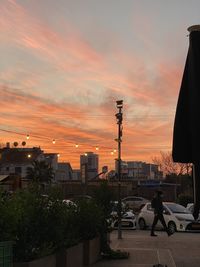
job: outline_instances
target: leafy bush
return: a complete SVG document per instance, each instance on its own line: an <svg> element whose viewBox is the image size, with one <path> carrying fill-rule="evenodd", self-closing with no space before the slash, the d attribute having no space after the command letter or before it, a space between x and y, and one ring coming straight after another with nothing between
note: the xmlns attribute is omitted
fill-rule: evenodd
<svg viewBox="0 0 200 267"><path fill-rule="evenodd" d="M109 218L112 210L112 206L111 202L113 198L113 193L109 186L108 185L108 181L106 180L102 180L99 187L95 190L94 199L97 204L103 211L106 218Z"/></svg>
<svg viewBox="0 0 200 267"><path fill-rule="evenodd" d="M16 225L16 219L14 211L12 209L12 199L10 195L5 192L1 191L0 194L0 241L6 241L13 240L15 239Z"/></svg>
<svg viewBox="0 0 200 267"><path fill-rule="evenodd" d="M11 240L15 242L14 253L15 261L27 261L47 255L62 247L67 247L79 242L80 238L78 235L78 224L76 227L77 216L77 212L73 206L69 206L65 204L56 192L56 190L49 192L49 196L43 196L35 185L28 189L19 191L15 193L10 197L3 197L1 194L0 209L0 241Z"/></svg>
<svg viewBox="0 0 200 267"><path fill-rule="evenodd" d="M78 207L77 214L78 218L77 219L78 229L81 240L88 240L93 238L97 236L100 232L101 227L102 225L103 215L102 211L98 206L93 200L81 200L77 202Z"/></svg>
<svg viewBox="0 0 200 267"><path fill-rule="evenodd" d="M103 216L102 210L97 205L94 201L83 200L78 202L77 205L71 205L63 202L61 193L55 189L51 189L48 193L48 195L41 195L40 187L35 184L26 189L16 192L11 196L4 196L1 193L0 210L0 235L1 241L11 240L15 242L14 251L14 261L29 261L52 253L61 248L66 248L76 244L81 240L87 239L91 239L99 235L102 226Z"/></svg>
<svg viewBox="0 0 200 267"><path fill-rule="evenodd" d="M0 192L0 241L10 240L15 242L14 251L14 261L30 261L37 258L51 254L61 248L66 248L77 244L79 241L91 239L99 235L101 238L101 248L102 252L108 251L112 252L107 242L107 233L109 232L108 219L110 212L109 204L111 196L107 184L102 184L96 193L96 198L92 200L79 200L75 205L71 205L62 201L62 196L60 191L55 188L50 188L46 195L42 195L42 190L39 184L34 183L29 188L18 191L11 196Z"/></svg>

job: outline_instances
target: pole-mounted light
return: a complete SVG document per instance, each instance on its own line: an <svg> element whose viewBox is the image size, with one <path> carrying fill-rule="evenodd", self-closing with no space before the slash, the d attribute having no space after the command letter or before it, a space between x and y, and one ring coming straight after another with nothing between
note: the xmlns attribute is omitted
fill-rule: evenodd
<svg viewBox="0 0 200 267"><path fill-rule="evenodd" d="M123 105L123 100L119 100L117 101L116 102L116 106L118 110L118 113L115 114L118 126L118 138L114 140L116 140L118 144L118 160L117 158L118 164L117 172L118 176L118 239L122 239L121 221L121 215L122 211L121 202L121 151L122 133L122 127L123 115L122 111Z"/></svg>
<svg viewBox="0 0 200 267"><path fill-rule="evenodd" d="M117 108L123 108L123 100L118 100L117 102L116 100Z"/></svg>

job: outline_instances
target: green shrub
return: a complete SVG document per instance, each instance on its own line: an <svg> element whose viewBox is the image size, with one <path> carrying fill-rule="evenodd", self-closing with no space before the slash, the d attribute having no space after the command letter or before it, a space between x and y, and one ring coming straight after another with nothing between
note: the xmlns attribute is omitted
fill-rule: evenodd
<svg viewBox="0 0 200 267"><path fill-rule="evenodd" d="M15 213L12 208L12 199L10 195L5 192L1 191L0 194L0 241L8 241L13 240L15 239L16 229L16 218Z"/></svg>
<svg viewBox="0 0 200 267"><path fill-rule="evenodd" d="M99 235L102 223L103 218L103 214L101 209L98 206L93 200L81 200L76 203L78 207L77 212L78 220L77 220L79 232L79 237L80 235L81 240L88 240L93 238Z"/></svg>
<svg viewBox="0 0 200 267"><path fill-rule="evenodd" d="M61 194L56 188L50 189L47 195L42 195L42 192L37 184L32 184L28 189L24 189L14 193L12 196L8 196L0 192L1 201L0 199L0 241L10 240L15 242L14 251L14 260L18 262L30 261L53 253L61 248L73 246L81 240L86 240L91 239L99 235L105 237L107 232L107 223L105 213L105 209L95 201L91 200L86 200L78 201L76 205L72 205L63 203Z"/></svg>
<svg viewBox="0 0 200 267"><path fill-rule="evenodd" d="M100 185L95 191L94 195L94 199L97 204L103 211L106 218L109 218L112 210L112 206L111 202L113 198L113 194L111 189L108 184L108 181L106 180L102 180L104 181L101 181Z"/></svg>
<svg viewBox="0 0 200 267"><path fill-rule="evenodd" d="M50 254L58 249L62 247L71 246L78 242L80 238L78 235L78 225L76 225L77 217L77 212L75 207L66 205L55 191L56 190L50 192L49 196L42 196L37 186L32 186L28 189L22 190L15 193L9 198L1 198L0 207L1 216L0 219L0 235L2 241L9 240L15 241L14 256L15 261L29 261Z"/></svg>

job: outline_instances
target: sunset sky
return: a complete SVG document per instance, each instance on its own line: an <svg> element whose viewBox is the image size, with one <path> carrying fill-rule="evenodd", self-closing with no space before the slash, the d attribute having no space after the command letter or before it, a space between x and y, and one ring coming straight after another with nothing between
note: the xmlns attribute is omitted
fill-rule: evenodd
<svg viewBox="0 0 200 267"><path fill-rule="evenodd" d="M192 0L65 0L0 0L0 107L0 143L27 141L27 147L40 146L44 151L60 153L60 161L66 161L71 162L73 168L79 168L79 155L87 151L96 151L94 147L99 146L100 166L107 165L113 169L116 154L111 155L111 151L118 146L114 140L117 136L117 126L115 117L116 109L115 100L124 99L122 156L123 160L139 160L151 162L153 157L159 155L159 151L171 151L173 124L178 94L188 47L187 27L191 25L200 23L200 0ZM30 134L30 139L26 140L26 134ZM54 138L56 143L52 144ZM75 148L76 143L79 147Z"/></svg>

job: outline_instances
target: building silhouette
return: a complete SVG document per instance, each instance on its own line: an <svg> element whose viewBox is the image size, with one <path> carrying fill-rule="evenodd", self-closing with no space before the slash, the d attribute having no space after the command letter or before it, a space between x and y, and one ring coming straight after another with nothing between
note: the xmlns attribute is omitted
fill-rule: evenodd
<svg viewBox="0 0 200 267"><path fill-rule="evenodd" d="M96 176L97 178L99 166L99 155L92 152L86 152L84 155L80 155L80 161L81 177L84 183L86 180L90 180L95 179Z"/></svg>

